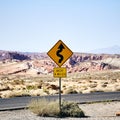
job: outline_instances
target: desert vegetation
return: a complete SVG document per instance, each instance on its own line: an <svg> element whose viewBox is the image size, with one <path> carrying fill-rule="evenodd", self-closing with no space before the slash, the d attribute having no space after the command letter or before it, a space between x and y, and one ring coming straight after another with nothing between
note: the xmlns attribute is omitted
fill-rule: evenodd
<svg viewBox="0 0 120 120"><path fill-rule="evenodd" d="M11 75L4 75L0 76L0 96L1 98L5 98L21 96L37 96L54 95L59 93L59 83L57 78L53 78L53 77L50 73L50 75L33 76L29 76ZM105 92L120 91L120 71L116 70L112 71L110 70L108 71L95 72L85 73L69 73L67 77L62 79L62 83L61 88L62 88L61 93L64 94L73 94L82 93L101 92Z"/></svg>
<svg viewBox="0 0 120 120"><path fill-rule="evenodd" d="M39 116L47 116L51 117L49 116L53 117L52 116L56 117L59 116L59 112L60 112L59 108L59 104L58 101L51 101L51 102L47 100L44 98L45 99L32 100L28 105L28 109L34 113Z"/></svg>
<svg viewBox="0 0 120 120"><path fill-rule="evenodd" d="M85 116L83 111L81 110L77 104L72 102L62 101L61 108L61 114L60 112L59 105L59 101L49 101L44 98L45 99L32 100L28 105L28 109L34 113L39 116L48 117L83 117Z"/></svg>

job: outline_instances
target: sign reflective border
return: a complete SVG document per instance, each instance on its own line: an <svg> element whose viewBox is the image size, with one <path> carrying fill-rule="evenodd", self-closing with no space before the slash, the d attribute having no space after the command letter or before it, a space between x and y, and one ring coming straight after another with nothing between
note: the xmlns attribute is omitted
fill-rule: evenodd
<svg viewBox="0 0 120 120"><path fill-rule="evenodd" d="M53 71L53 76L56 78L63 78L67 77L67 71L65 67L56 67L58 68L54 68Z"/></svg>

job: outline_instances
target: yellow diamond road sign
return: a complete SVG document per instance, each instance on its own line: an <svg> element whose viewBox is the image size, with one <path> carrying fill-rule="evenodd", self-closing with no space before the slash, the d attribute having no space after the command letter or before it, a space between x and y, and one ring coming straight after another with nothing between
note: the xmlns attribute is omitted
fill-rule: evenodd
<svg viewBox="0 0 120 120"><path fill-rule="evenodd" d="M67 75L67 71L65 67L56 67L58 68L54 68L53 71L53 76L56 78L65 78Z"/></svg>
<svg viewBox="0 0 120 120"><path fill-rule="evenodd" d="M73 52L60 40L47 52L49 53L47 53L50 58L60 67L72 56Z"/></svg>

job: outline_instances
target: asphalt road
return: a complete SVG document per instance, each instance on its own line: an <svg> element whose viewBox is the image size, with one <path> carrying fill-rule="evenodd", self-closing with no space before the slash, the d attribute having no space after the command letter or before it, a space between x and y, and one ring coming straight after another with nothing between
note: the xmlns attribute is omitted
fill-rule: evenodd
<svg viewBox="0 0 120 120"><path fill-rule="evenodd" d="M94 102L102 101L113 100L120 100L120 92L98 92L98 93L82 94L74 94L62 95L62 99L70 101L73 101L79 103ZM55 100L59 98L58 96L60 95L55 95L53 96L47 96L31 97L17 97L6 99L4 99L0 98L0 111L5 110L20 109L25 108L30 101L34 99L38 99L45 98L49 100Z"/></svg>

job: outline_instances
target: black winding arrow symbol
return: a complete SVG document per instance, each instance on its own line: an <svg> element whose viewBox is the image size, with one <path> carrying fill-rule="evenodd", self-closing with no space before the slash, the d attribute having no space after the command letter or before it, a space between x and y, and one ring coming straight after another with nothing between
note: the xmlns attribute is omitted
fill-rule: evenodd
<svg viewBox="0 0 120 120"><path fill-rule="evenodd" d="M63 50L64 49L66 48L61 44L63 43L61 43L58 48L58 52L57 50L56 55L61 58L59 60L58 62L61 63L63 61L64 57L60 54Z"/></svg>

